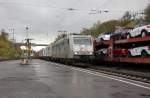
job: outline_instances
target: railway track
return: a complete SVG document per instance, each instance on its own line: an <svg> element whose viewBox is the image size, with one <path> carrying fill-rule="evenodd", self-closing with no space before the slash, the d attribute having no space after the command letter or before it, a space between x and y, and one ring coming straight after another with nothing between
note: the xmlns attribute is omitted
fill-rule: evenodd
<svg viewBox="0 0 150 98"><path fill-rule="evenodd" d="M137 71L129 70L131 71L128 70L115 68L109 67L111 68L98 66L91 66L93 65L89 66L89 67L85 69L98 72L106 74L120 77L129 79L138 81L150 84L150 71L149 73L145 72L146 73Z"/></svg>
<svg viewBox="0 0 150 98"><path fill-rule="evenodd" d="M72 66L81 68L86 69L88 70L97 72L106 74L110 75L124 78L133 80L142 82L150 84L150 67L149 69L145 71L145 69L141 69L141 66L137 66L139 67L137 71L137 69L135 70L131 68L130 69L130 65L128 68L120 67L116 66L118 67L105 66L91 65L92 64L81 63L82 64L78 63L78 65L69 65L67 66ZM84 64L85 64L87 65L85 66Z"/></svg>

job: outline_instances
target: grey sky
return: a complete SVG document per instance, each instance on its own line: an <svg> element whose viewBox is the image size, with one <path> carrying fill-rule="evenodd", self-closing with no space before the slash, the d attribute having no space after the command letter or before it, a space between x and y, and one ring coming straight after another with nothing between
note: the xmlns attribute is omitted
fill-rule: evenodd
<svg viewBox="0 0 150 98"><path fill-rule="evenodd" d="M65 30L69 32L80 32L80 30L84 27L89 27L91 26L99 20L104 21L112 19L117 19L121 17L127 10L134 12L141 12L147 5L150 1L150 0L0 0L0 14L1 12L0 19L0 28L4 28L9 32L11 31L8 29L14 28L15 30L15 36L18 41L20 41L25 38L25 27L27 26L29 27L30 37L34 39L33 43L34 42L39 43L49 43L54 40L54 39L58 33L57 31L60 30ZM96 9L108 10L111 12L107 13L97 14L90 15L91 10L93 10ZM73 8L77 10L70 11L66 9L68 8Z"/></svg>

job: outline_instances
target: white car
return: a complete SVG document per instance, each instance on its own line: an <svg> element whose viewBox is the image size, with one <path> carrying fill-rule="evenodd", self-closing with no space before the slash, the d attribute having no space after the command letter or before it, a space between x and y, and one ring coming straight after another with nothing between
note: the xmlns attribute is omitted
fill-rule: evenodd
<svg viewBox="0 0 150 98"><path fill-rule="evenodd" d="M103 33L99 34L98 39L97 37L97 41L110 40L111 36L112 35L108 32L109 33Z"/></svg>
<svg viewBox="0 0 150 98"><path fill-rule="evenodd" d="M135 28L130 31L127 35L127 40L129 38L136 37L141 36L139 37L144 37L148 35L150 35L150 25L140 24L136 26L135 27Z"/></svg>
<svg viewBox="0 0 150 98"><path fill-rule="evenodd" d="M132 56L139 56L146 57L150 55L150 46L139 46L141 47L137 47L133 48L127 50L129 50L129 55Z"/></svg>

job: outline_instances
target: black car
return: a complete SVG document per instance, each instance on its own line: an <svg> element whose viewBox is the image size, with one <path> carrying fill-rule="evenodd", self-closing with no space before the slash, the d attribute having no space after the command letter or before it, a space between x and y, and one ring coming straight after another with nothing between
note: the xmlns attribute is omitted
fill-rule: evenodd
<svg viewBox="0 0 150 98"><path fill-rule="evenodd" d="M112 34L111 38L115 40L126 39L127 37L128 32L129 33L132 28L122 27L115 27L117 28Z"/></svg>

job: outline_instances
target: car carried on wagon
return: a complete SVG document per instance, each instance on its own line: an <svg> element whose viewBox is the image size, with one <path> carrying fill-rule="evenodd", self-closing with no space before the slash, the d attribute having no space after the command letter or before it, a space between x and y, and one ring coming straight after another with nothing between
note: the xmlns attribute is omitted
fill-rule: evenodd
<svg viewBox="0 0 150 98"><path fill-rule="evenodd" d="M135 28L130 31L127 35L127 39L134 37L140 37L138 36L143 37L144 37L148 35L150 35L150 24L146 23L141 23L143 24L139 24L135 26Z"/></svg>
<svg viewBox="0 0 150 98"><path fill-rule="evenodd" d="M138 56L145 57L150 56L150 46L148 45L144 46L142 46L134 47L127 50L129 50L129 54L127 54L131 57Z"/></svg>
<svg viewBox="0 0 150 98"><path fill-rule="evenodd" d="M127 36L132 29L132 28L127 27L123 27L117 26L116 29L112 34L111 39L118 40L122 39L126 39L127 37Z"/></svg>
<svg viewBox="0 0 150 98"><path fill-rule="evenodd" d="M111 38L112 33L108 32L104 33L100 33L96 40L98 42L99 41L110 40Z"/></svg>

